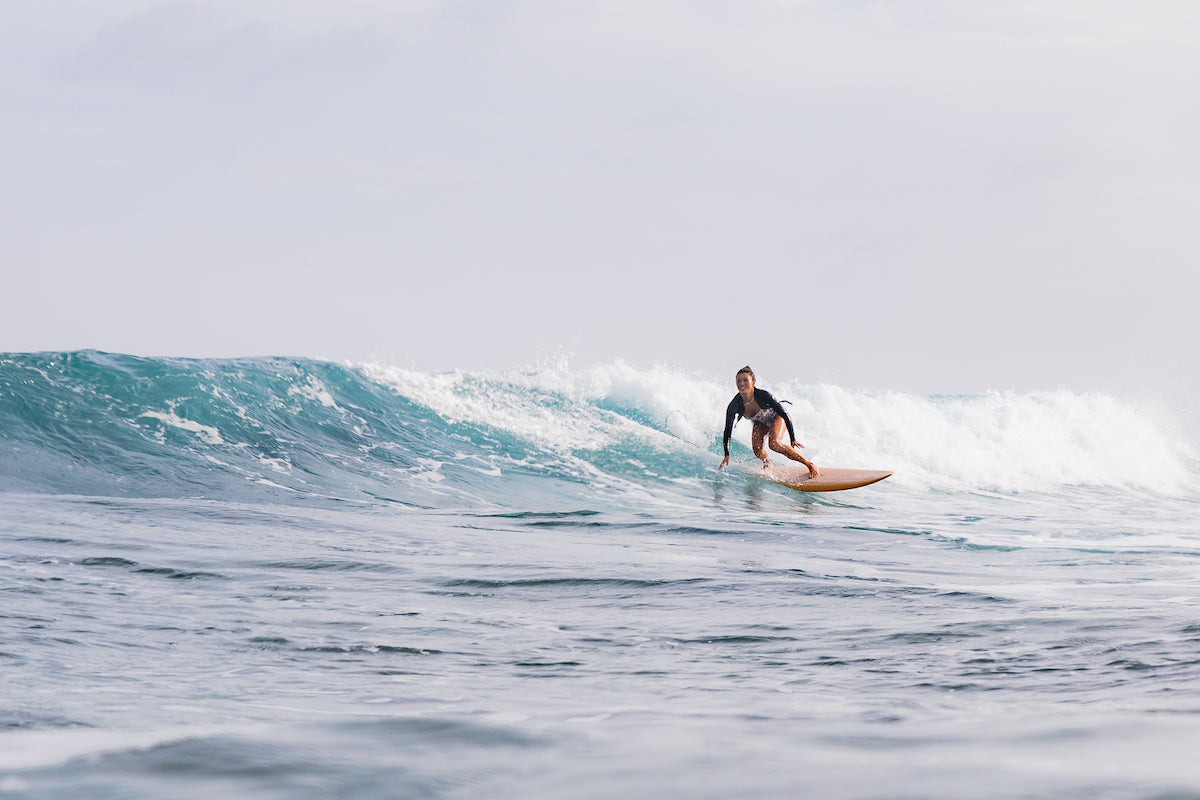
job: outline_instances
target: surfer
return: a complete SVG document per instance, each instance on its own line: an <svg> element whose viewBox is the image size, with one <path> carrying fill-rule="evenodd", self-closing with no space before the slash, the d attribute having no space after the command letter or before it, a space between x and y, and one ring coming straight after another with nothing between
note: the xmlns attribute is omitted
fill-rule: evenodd
<svg viewBox="0 0 1200 800"><path fill-rule="evenodd" d="M752 450L763 463L764 469L770 466L769 458L763 449L763 440L767 438L771 449L805 465L808 469L810 477L818 477L819 469L796 450L805 447L796 441L794 428L791 420L782 406L772 395L764 390L755 388L755 376L750 366L745 366L737 372L735 379L738 392L727 407L723 441L725 456L718 469L722 469L730 462L730 441L733 427L738 417L745 417L753 423L752 436ZM783 441L782 435L785 424L790 438L790 446Z"/></svg>

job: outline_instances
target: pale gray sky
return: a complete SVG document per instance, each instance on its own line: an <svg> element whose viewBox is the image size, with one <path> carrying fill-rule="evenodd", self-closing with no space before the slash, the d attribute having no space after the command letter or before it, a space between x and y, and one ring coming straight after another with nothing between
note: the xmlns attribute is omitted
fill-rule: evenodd
<svg viewBox="0 0 1200 800"><path fill-rule="evenodd" d="M863 387L943 392L1066 387L1124 392L1151 385L1179 398L1195 396L1200 239L1200 4L1161 0L861 1L490 0L205 2L6 0L0 6L0 253L4 266L0 351L96 348L150 355L226 356L274 354L385 361L419 369L510 368L569 353L581 364L615 359L723 374L749 361L762 373Z"/></svg>

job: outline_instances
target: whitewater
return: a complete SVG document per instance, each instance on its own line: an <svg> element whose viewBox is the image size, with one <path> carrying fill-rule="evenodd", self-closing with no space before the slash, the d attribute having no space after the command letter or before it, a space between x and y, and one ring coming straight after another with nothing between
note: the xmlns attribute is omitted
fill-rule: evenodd
<svg viewBox="0 0 1200 800"><path fill-rule="evenodd" d="M1166 411L1121 397L1065 390L929 396L805 383L788 375L760 376L759 385L786 401L807 456L820 466L894 470L891 479L851 492L805 495L764 480L749 449L749 423L735 427L732 468L719 472L722 426L734 381L618 362L586 368L559 363L499 372L440 372L290 358L219 360L151 358L86 351L0 355L0 798L466 798L471 797L1200 798L1200 499L1195 448Z"/></svg>

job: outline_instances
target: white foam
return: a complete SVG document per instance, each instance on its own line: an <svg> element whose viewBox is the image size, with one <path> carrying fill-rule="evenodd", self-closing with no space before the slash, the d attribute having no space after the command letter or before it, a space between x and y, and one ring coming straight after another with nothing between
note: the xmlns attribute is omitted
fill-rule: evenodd
<svg viewBox="0 0 1200 800"><path fill-rule="evenodd" d="M209 444L220 445L225 443L218 429L214 427L204 425L195 421L180 417L173 411L165 414L161 412L147 411L140 414L138 418L151 418L156 419L171 427L195 433Z"/></svg>
<svg viewBox="0 0 1200 800"><path fill-rule="evenodd" d="M616 405L640 411L658 428L696 446L706 447L711 439L715 408L719 425L723 424L723 410L729 399L715 384L700 377L692 376L658 365L648 370L638 370L620 361L572 373L565 365L523 375L524 382L543 391L559 393L582 402L606 400Z"/></svg>
<svg viewBox="0 0 1200 800"><path fill-rule="evenodd" d="M1168 433L1169 428L1136 405L1110 396L1063 391L1022 393L998 392L959 397L928 397L892 392L850 392L834 385L803 389L804 403L797 403L794 419L826 464L893 468L896 482L936 489L995 489L1003 491L1043 490L1072 485L1140 487L1170 493L1182 492L1192 479L1190 447Z"/></svg>
<svg viewBox="0 0 1200 800"><path fill-rule="evenodd" d="M429 409L450 423L470 422L503 430L551 450L600 449L615 441L612 421L601 420L595 409L579 404L561 404L527 375L473 375L461 372L430 374L397 368L366 365L360 369L370 378L390 386L409 399ZM530 388L542 390L529 393Z"/></svg>
<svg viewBox="0 0 1200 800"><path fill-rule="evenodd" d="M340 411L341 410L323 382L314 376L309 375L306 383L290 386L287 391L289 396L301 396L307 399L319 402L322 406Z"/></svg>
<svg viewBox="0 0 1200 800"><path fill-rule="evenodd" d="M289 459L285 457L271 457L261 454L257 454L257 459L259 463L275 472L282 474L292 474L293 467Z"/></svg>
<svg viewBox="0 0 1200 800"><path fill-rule="evenodd" d="M258 478L253 480L255 483L277 489L293 492L298 491L290 487L285 486L263 478Z"/></svg>

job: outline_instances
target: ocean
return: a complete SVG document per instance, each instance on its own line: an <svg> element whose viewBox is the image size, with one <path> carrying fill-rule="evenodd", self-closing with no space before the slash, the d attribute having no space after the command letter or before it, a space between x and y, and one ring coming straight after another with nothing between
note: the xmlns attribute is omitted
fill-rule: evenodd
<svg viewBox="0 0 1200 800"><path fill-rule="evenodd" d="M722 416L734 383L661 367L546 365L504 372L443 372L287 358L220 360L145 358L86 351L0 355L0 798L1081 798L1200 798L1200 501L1195 450L1168 414L1128 399L1067 390L936 397L808 384L786 375L760 377L759 386L786 400L805 451L819 466L892 469L891 479L854 491L805 495L764 480L748 448L749 423L736 427L732 467L720 472Z"/></svg>

